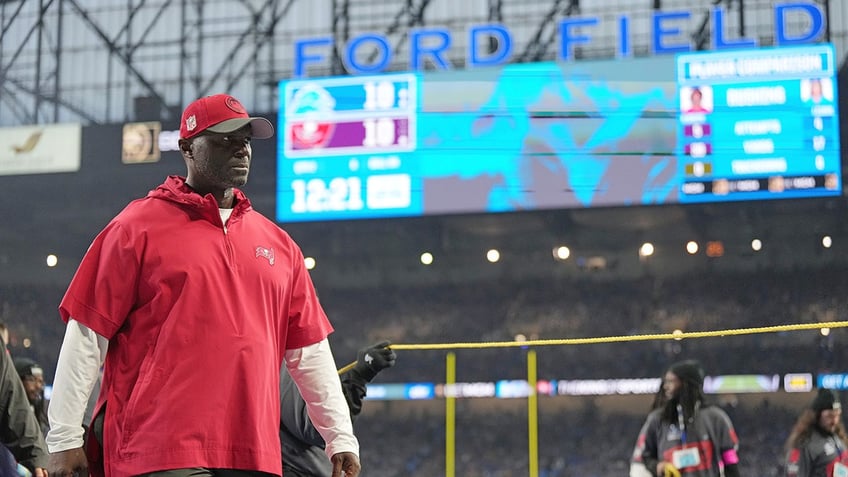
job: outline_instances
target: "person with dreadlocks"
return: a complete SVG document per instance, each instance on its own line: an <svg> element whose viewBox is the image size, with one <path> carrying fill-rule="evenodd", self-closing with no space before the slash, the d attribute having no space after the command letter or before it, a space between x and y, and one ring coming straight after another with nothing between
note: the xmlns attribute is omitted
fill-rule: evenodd
<svg viewBox="0 0 848 477"><path fill-rule="evenodd" d="M739 477L738 437L729 417L721 408L706 404L703 390L704 372L698 361L688 360L672 364L663 375L663 386L664 402L649 414L637 440L637 450L646 469L654 475L665 477Z"/></svg>
<svg viewBox="0 0 848 477"><path fill-rule="evenodd" d="M842 413L840 400L834 392L828 389L819 389L811 405L800 414L786 442L786 477L833 477L848 476L848 436L841 418Z"/></svg>

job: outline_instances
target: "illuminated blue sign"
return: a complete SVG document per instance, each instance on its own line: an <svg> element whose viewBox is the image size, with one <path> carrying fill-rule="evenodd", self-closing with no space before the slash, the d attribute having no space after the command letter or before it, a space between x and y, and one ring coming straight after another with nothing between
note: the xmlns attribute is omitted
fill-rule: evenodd
<svg viewBox="0 0 848 477"><path fill-rule="evenodd" d="M842 373L836 374L819 374L817 377L817 387L822 388L838 390L844 390L848 389L848 374Z"/></svg>
<svg viewBox="0 0 848 477"><path fill-rule="evenodd" d="M385 72L392 62L392 49L388 38L384 34L367 33L351 38L345 45L336 45L332 36L303 39L294 42L294 74L296 78L307 76L309 65L326 64L333 48L338 48L348 73L359 75ZM802 2L788 2L774 5L774 40L776 46L787 46L821 41L825 29L824 14L817 4ZM466 32L466 67L505 65L511 61L514 42L510 30L502 24L471 25ZM428 61L440 70L452 69L446 53L453 48L454 41L451 31L446 28L423 28L409 31L408 69L412 71L423 70ZM695 49L690 38L680 27L692 21L691 11L655 11L650 18L650 24L646 26L651 31L650 49L655 54L672 54L688 52ZM593 43L592 30L603 26L601 17L570 17L559 20L557 32L557 59L561 61L572 60L575 46L586 45ZM729 38L725 25L727 13L721 6L712 9L712 50L758 47L756 38ZM631 35L631 19L623 14L616 20L617 52L620 57L632 56ZM793 23L808 24L808 30L795 34L789 34L787 27L790 17ZM376 51L375 60L368 63L361 61L363 48L367 51ZM493 38L498 46L495 52L488 51Z"/></svg>

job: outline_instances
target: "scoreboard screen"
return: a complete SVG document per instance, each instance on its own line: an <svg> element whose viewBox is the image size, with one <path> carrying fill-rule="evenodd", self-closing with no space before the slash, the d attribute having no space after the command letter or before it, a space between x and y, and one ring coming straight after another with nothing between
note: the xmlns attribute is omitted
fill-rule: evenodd
<svg viewBox="0 0 848 477"><path fill-rule="evenodd" d="M526 63L486 69L423 73L402 73L295 80L280 82L277 218L280 222L679 203L840 195L841 189L834 53L831 46L822 44L803 47L694 53L671 56L598 61Z"/></svg>
<svg viewBox="0 0 848 477"><path fill-rule="evenodd" d="M838 115L837 111L834 50L828 44L796 48L766 49L744 51L681 55L677 57L677 72L681 109L678 148L679 175L682 179L680 203L713 201L801 197L839 194L841 189Z"/></svg>

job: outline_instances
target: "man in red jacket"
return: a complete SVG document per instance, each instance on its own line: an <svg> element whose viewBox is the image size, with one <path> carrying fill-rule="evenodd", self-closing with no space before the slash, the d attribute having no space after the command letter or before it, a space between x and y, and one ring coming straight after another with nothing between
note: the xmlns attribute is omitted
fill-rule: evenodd
<svg viewBox="0 0 848 477"><path fill-rule="evenodd" d="M187 169L186 177L172 176L145 197L132 202L99 233L85 255L58 309L68 325L58 362L50 410L50 477L63 477L88 469L94 475L117 476L221 477L282 475L279 439L279 372L284 363L303 393L317 428L327 443L326 452L333 463L333 477L356 477L360 470L358 446L327 338L333 329L320 305L298 245L276 224L255 211L239 187L246 185L251 161L251 139L271 138L274 129L267 119L251 117L234 97L221 94L198 99L183 111L179 144ZM102 361L104 365L100 392L92 424L92 435L83 452L83 414Z"/></svg>

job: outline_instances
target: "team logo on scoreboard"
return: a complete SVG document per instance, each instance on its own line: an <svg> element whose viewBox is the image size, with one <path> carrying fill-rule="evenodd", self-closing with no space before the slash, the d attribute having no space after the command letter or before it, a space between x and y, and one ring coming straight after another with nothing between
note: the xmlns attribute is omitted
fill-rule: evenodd
<svg viewBox="0 0 848 477"><path fill-rule="evenodd" d="M294 93L288 113L292 119L288 137L292 149L307 149L324 147L332 136L335 128L334 123L323 119L335 110L335 100L327 90L314 84L308 84Z"/></svg>

